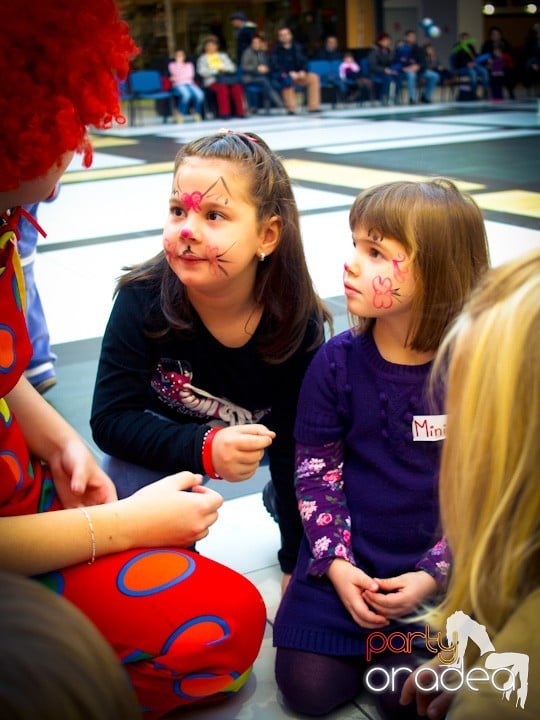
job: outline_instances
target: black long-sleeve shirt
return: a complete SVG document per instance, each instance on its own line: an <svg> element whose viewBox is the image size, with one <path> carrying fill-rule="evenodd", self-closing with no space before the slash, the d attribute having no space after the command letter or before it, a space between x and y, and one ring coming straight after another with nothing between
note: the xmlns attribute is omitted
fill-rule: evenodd
<svg viewBox="0 0 540 720"><path fill-rule="evenodd" d="M300 44L294 41L290 48L286 48L280 43L276 43L270 54L270 66L271 72L275 75L282 75L287 74L291 71L307 71L308 67L308 60Z"/></svg>
<svg viewBox="0 0 540 720"><path fill-rule="evenodd" d="M138 284L121 289L113 307L103 340L92 407L91 425L95 441L102 450L116 457L163 472L176 472L179 468L203 472L201 453L203 436L209 424L222 426L261 422L276 432L276 438L269 450L271 468L292 475L294 445L292 433L300 384L315 350L307 350L315 338L315 323L307 328L303 346L294 356L280 364L270 364L262 359L256 348L257 337L264 329L264 315L253 337L241 348L226 348L210 334L197 316L194 333L170 333L163 339L149 337L145 332L145 318L155 302L156 289L148 285Z"/></svg>

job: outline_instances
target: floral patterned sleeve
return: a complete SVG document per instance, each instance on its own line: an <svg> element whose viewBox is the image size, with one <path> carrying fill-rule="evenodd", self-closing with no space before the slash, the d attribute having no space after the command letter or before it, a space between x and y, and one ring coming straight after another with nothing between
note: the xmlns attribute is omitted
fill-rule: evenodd
<svg viewBox="0 0 540 720"><path fill-rule="evenodd" d="M416 570L423 570L433 577L442 590L446 590L447 583L452 560L451 552L446 538L444 535L424 556L416 565Z"/></svg>
<svg viewBox="0 0 540 720"><path fill-rule="evenodd" d="M343 558L356 565L351 546L351 521L343 489L342 469L343 465L343 441L335 441L318 448L297 443L296 454L295 486L299 509L305 532L311 548L312 557L308 569L309 574L320 577L325 574L333 560L337 557Z"/></svg>

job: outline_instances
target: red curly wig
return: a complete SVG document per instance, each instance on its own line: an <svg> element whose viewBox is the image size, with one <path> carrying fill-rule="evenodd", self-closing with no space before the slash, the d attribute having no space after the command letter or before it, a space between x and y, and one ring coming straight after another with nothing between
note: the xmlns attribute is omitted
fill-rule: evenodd
<svg viewBox="0 0 540 720"><path fill-rule="evenodd" d="M92 148L87 136L87 127L109 128L114 121L125 122L120 106L118 82L127 76L130 60L138 53L127 26L120 18L115 0L44 0L23 6L13 0L0 0L0 15L4 29L0 49L0 75L1 81L0 104L0 191L14 190L22 182L45 175L67 151L83 152L85 167L92 163Z"/></svg>

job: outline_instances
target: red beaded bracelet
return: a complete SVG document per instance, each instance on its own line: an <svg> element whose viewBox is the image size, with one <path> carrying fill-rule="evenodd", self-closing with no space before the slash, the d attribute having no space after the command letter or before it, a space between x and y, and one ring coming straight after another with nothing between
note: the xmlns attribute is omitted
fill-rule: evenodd
<svg viewBox="0 0 540 720"><path fill-rule="evenodd" d="M202 446L202 462L204 471L211 479L221 479L221 475L217 474L213 466L211 453L213 441L216 434L222 429L214 427L207 430L204 436Z"/></svg>

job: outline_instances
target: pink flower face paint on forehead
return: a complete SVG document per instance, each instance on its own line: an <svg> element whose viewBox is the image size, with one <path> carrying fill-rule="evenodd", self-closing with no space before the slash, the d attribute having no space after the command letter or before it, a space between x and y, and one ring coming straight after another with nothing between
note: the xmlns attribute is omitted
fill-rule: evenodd
<svg viewBox="0 0 540 720"><path fill-rule="evenodd" d="M204 194L199 191L192 192L194 193L189 193L183 192L180 197L180 199L183 204L188 210L192 209L196 212L200 212L201 208L201 204Z"/></svg>
<svg viewBox="0 0 540 720"><path fill-rule="evenodd" d="M187 211L192 210L195 212L200 212L202 203L205 198L211 198L217 202L221 201L224 205L228 205L229 201L230 193L224 178L220 177L205 190L202 192L197 190L190 193L183 191L179 185L173 191L173 195L178 196L179 200ZM218 190L223 190L222 194L218 194Z"/></svg>

